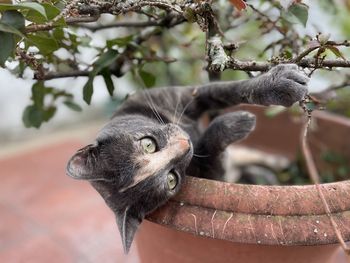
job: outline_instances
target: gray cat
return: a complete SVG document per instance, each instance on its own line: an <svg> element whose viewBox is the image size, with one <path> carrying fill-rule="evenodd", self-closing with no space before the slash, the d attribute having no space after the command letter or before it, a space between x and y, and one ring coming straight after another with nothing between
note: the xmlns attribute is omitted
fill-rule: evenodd
<svg viewBox="0 0 350 263"><path fill-rule="evenodd" d="M282 105L287 107L300 100L306 95L308 78L298 70L297 65L277 65L266 73L248 80L212 83L201 86L157 88L140 92L130 96L126 100L116 112L110 122L100 131L95 142L79 150L69 161L67 167L67 174L76 179L88 180L101 195L109 207L115 213L125 252L129 250L136 230L145 216L163 204L178 192L185 175L215 179L222 174L221 156L228 145L247 136L255 127L255 118L253 114L241 111L227 113L215 118L204 131L199 126L198 119L206 111L244 103L266 105Z"/></svg>

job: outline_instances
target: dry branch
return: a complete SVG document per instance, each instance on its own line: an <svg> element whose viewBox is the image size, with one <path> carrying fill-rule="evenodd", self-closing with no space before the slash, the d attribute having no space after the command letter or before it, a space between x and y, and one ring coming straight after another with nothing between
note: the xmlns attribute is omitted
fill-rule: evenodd
<svg viewBox="0 0 350 263"><path fill-rule="evenodd" d="M315 187L321 200L324 207L326 213L334 230L338 240L347 256L350 261L350 249L344 240L337 224L333 217L327 201L323 193L320 183L320 178L308 144L307 139L309 129L312 119L312 111L308 109L305 103L305 99L300 102L302 108L307 115L307 119L302 130L301 137L301 142L302 152L305 159L306 164L309 176Z"/></svg>
<svg viewBox="0 0 350 263"><path fill-rule="evenodd" d="M33 24L29 25L26 27L24 32L26 33L30 33L40 31L47 31L52 29L58 27L58 25L53 23L48 23L46 24ZM78 23L85 23L94 22L98 20L99 18L99 16L83 16L79 17L70 17L65 19L66 24L69 25L74 25Z"/></svg>

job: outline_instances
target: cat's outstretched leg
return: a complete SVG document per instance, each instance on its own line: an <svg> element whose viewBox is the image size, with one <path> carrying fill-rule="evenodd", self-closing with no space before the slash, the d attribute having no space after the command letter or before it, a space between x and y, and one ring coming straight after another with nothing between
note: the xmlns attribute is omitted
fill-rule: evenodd
<svg viewBox="0 0 350 263"><path fill-rule="evenodd" d="M255 116L249 112L241 111L236 112L230 112L215 118L201 137L194 148L194 155L187 173L193 176L214 179L221 179L217 176L224 176L224 170L222 166L222 159L224 151L229 144L244 138L255 128Z"/></svg>
<svg viewBox="0 0 350 263"><path fill-rule="evenodd" d="M197 88L194 87L192 91L194 98L193 102L187 110L186 114L191 117L196 119L204 112L211 109L218 109L243 103L266 105L281 105L287 107L300 100L307 94L307 85L309 78L302 72L298 69L297 65L291 64L282 64L274 67L266 73L254 78L240 81L218 82L211 83Z"/></svg>

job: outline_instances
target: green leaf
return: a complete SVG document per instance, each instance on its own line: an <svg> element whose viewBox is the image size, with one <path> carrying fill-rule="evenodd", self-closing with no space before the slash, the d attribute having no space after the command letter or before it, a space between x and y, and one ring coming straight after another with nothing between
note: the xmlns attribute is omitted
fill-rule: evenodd
<svg viewBox="0 0 350 263"><path fill-rule="evenodd" d="M111 77L111 75L110 71L106 68L101 71L101 75L102 75L106 85L108 92L110 96L113 96L114 89L115 89L113 81Z"/></svg>
<svg viewBox="0 0 350 263"><path fill-rule="evenodd" d="M25 18L26 16L26 20L27 20L34 23L39 24L43 24L48 21L47 18L40 15L38 15L37 11L32 10L28 10L28 13L27 11Z"/></svg>
<svg viewBox="0 0 350 263"><path fill-rule="evenodd" d="M50 107L43 111L43 120L46 122L50 120L55 114L57 109L56 108L55 106L50 106Z"/></svg>
<svg viewBox="0 0 350 263"><path fill-rule="evenodd" d="M16 42L15 37L13 34L17 35L21 37L26 37L19 31L24 28L25 24L24 17L18 11L10 10L3 12L0 22L0 38L1 42L0 55L0 66L3 66L8 57L13 54L16 47Z"/></svg>
<svg viewBox="0 0 350 263"><path fill-rule="evenodd" d="M25 37L20 31L13 27L9 25L5 24L0 21L0 31L10 33L15 34L21 37Z"/></svg>
<svg viewBox="0 0 350 263"><path fill-rule="evenodd" d="M337 57L339 57L343 59L343 60L347 60L346 59L339 49L337 47L333 46L327 46L329 45L325 46L331 51L332 51L333 54Z"/></svg>
<svg viewBox="0 0 350 263"><path fill-rule="evenodd" d="M33 10L29 10L26 16L27 21L28 20L39 24L44 23L49 20L51 20L60 14L60 9L59 9L53 5L48 3L42 3L41 5L44 7L46 15L46 17L40 16L37 15L37 11Z"/></svg>
<svg viewBox="0 0 350 263"><path fill-rule="evenodd" d="M293 56L292 51L289 49L285 49L283 53L284 57L288 59L291 59Z"/></svg>
<svg viewBox="0 0 350 263"><path fill-rule="evenodd" d="M63 27L67 25L65 20L63 17L59 19L53 23L54 25L58 26L62 26Z"/></svg>
<svg viewBox="0 0 350 263"><path fill-rule="evenodd" d="M93 69L89 76L89 78L86 84L84 85L83 90L83 98L86 103L89 104L91 103L91 99L93 92L93 80L96 75L101 72L104 68L108 67L111 63L113 63L119 54L119 52L111 49L104 53L103 53L93 65ZM111 88L109 80L107 79L106 85L109 92L113 92L114 88L115 87Z"/></svg>
<svg viewBox="0 0 350 263"><path fill-rule="evenodd" d="M2 16L0 22L0 31L15 34L21 37L25 37L20 30L23 30L25 26L25 20L22 14L14 10L8 10L10 11L5 11Z"/></svg>
<svg viewBox="0 0 350 263"><path fill-rule="evenodd" d="M0 66L4 66L5 61L13 54L16 47L16 44L14 39L14 35L6 32L0 32L1 45L0 52Z"/></svg>
<svg viewBox="0 0 350 263"><path fill-rule="evenodd" d="M42 108L44 104L44 98L46 94L45 86L44 86L42 81L39 81L34 84L33 83L32 90L32 99L35 106L39 108Z"/></svg>
<svg viewBox="0 0 350 263"><path fill-rule="evenodd" d="M47 19L47 17L45 9L41 4L33 2L23 2L16 5L15 6L22 8L26 8L32 10L34 10Z"/></svg>
<svg viewBox="0 0 350 263"><path fill-rule="evenodd" d="M73 95L72 94L67 92L67 91L62 90L58 90L54 88L46 88L46 90L51 89L52 89L52 91L47 93L52 93L54 97L55 100L60 97L65 97L67 99L72 99L73 97Z"/></svg>
<svg viewBox="0 0 350 263"><path fill-rule="evenodd" d="M58 40L60 40L64 38L65 37L64 34L64 30L61 28L55 28L52 32L54 38Z"/></svg>
<svg viewBox="0 0 350 263"><path fill-rule="evenodd" d="M58 0L54 2L55 6L61 10L61 11L66 7L65 2L64 0Z"/></svg>
<svg viewBox="0 0 350 263"><path fill-rule="evenodd" d="M13 10L32 10L36 12L41 16L47 20L47 17L45 9L43 6L37 3L33 2L22 2L24 3L19 3L15 5L9 4L0 4L0 11Z"/></svg>
<svg viewBox="0 0 350 263"><path fill-rule="evenodd" d="M45 3L40 4L44 7L46 14L49 20L51 20L61 13L60 9L53 5L54 4Z"/></svg>
<svg viewBox="0 0 350 263"><path fill-rule="evenodd" d="M288 13L294 15L300 23L304 25L305 28L308 18L308 9L309 7L304 4L300 3L293 3L288 9Z"/></svg>
<svg viewBox="0 0 350 263"><path fill-rule="evenodd" d="M139 70L139 74L144 83L147 88L154 86L156 81L156 77L152 74L148 72L143 70Z"/></svg>
<svg viewBox="0 0 350 263"><path fill-rule="evenodd" d="M125 37L119 38L118 38L106 41L107 47L111 49L114 46L123 47L127 45L132 41L134 36L132 35L130 35Z"/></svg>
<svg viewBox="0 0 350 263"><path fill-rule="evenodd" d="M30 42L36 46L40 51L43 55L48 55L52 53L58 49L59 47L58 42L52 37L47 33L41 32L43 33L39 33L30 35L27 36L29 42Z"/></svg>
<svg viewBox="0 0 350 263"><path fill-rule="evenodd" d="M86 102L89 106L91 102L91 98L93 93L93 81L94 77L89 77L89 78L86 84L84 85L83 90L83 98L85 102Z"/></svg>
<svg viewBox="0 0 350 263"><path fill-rule="evenodd" d="M32 127L39 128L44 120L44 115L42 110L33 105L31 105L26 107L23 113L22 119L24 123L25 127L30 128L28 127Z"/></svg>
<svg viewBox="0 0 350 263"><path fill-rule="evenodd" d="M32 97L33 105L27 106L23 114L23 121L26 127L34 127L39 128L43 122L45 122L49 120L53 117L56 112L56 107L54 106L45 107L44 102L46 93L53 95L54 88L50 87L45 87L43 81L39 81L32 85Z"/></svg>
<svg viewBox="0 0 350 263"><path fill-rule="evenodd" d="M92 72L93 75L97 75L103 68L107 67L114 62L117 57L119 54L119 52L115 50L111 49L110 49L105 52L106 53L101 54L101 55L98 59L93 65L94 68Z"/></svg>
<svg viewBox="0 0 350 263"><path fill-rule="evenodd" d="M22 14L17 11L13 10L8 10L10 11L6 11L2 14L1 21L4 24L6 24L20 31L24 29L25 25L25 20Z"/></svg>
<svg viewBox="0 0 350 263"><path fill-rule="evenodd" d="M81 105L79 105L74 102L70 100L67 100L63 102L67 107L74 111L78 111L78 112L82 111L82 108L79 106Z"/></svg>

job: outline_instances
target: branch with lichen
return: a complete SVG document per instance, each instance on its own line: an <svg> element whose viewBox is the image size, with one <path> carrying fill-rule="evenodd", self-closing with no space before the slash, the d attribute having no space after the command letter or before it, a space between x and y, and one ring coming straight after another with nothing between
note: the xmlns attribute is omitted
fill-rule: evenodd
<svg viewBox="0 0 350 263"><path fill-rule="evenodd" d="M239 70L246 71L265 71L269 70L273 66L279 64L283 64L294 63L301 67L306 68L314 69L321 68L328 68L341 67L346 68L350 67L350 61L345 59L325 59L319 62L317 58L306 58L311 52L323 46L320 45L315 47L308 48L299 55L294 58L288 59L269 61L260 62L256 61L242 61L235 58L227 55L224 49L225 46L222 42L220 37L214 36L208 40L209 44L209 51L208 53L210 57L209 59L210 63L209 65L209 69L215 71L223 71L227 69ZM342 42L327 41L325 45L330 46L340 46L349 47L349 41L346 40Z"/></svg>
<svg viewBox="0 0 350 263"><path fill-rule="evenodd" d="M93 31L109 28L118 27L130 27L139 28L148 27L171 28L186 21L197 23L202 30L206 33L206 59L208 63L207 68L210 75L215 75L227 69L240 70L248 72L253 71L266 71L273 66L282 63L294 63L304 68L309 68L313 71L320 68L350 67L350 61L342 57L342 59L328 59L319 55L327 48L337 52L337 46L349 47L349 41L338 42L321 40L318 35L316 40L311 41L312 45L305 49L299 53L294 53L293 57L288 59L284 58L274 58L267 61L245 61L239 60L230 54L231 50L221 40L224 36L211 6L211 1L174 1L172 2L163 0L117 1L89 0L76 0L69 3L63 11L50 22L43 24L31 24L26 27L24 32L29 33L52 29L58 25L55 23L63 17L67 25L83 27ZM87 25L91 22L96 22L102 13L107 13L117 15L122 15L128 13L135 13L147 15L150 20L142 21L119 21L111 24L103 25ZM277 22L279 18L272 20L269 16L253 6L249 5L258 19L266 23L270 24L272 28L282 34L287 43L291 37L288 33L280 28ZM76 76L87 74L80 71L76 71L76 75L72 73L67 74L59 72L47 72L43 74L44 70L42 68L34 75L39 79L45 79L66 76ZM165 15L160 16L153 14L148 15L145 9L150 7L164 11ZM313 51L317 51L316 56L310 56ZM118 70L113 72L120 75L120 66ZM228 45L236 49L237 45ZM117 64L123 64L119 58ZM281 41L276 41L275 44L281 44ZM126 58L122 53L119 57ZM24 62L29 61L22 58ZM127 57L131 58L130 53Z"/></svg>

